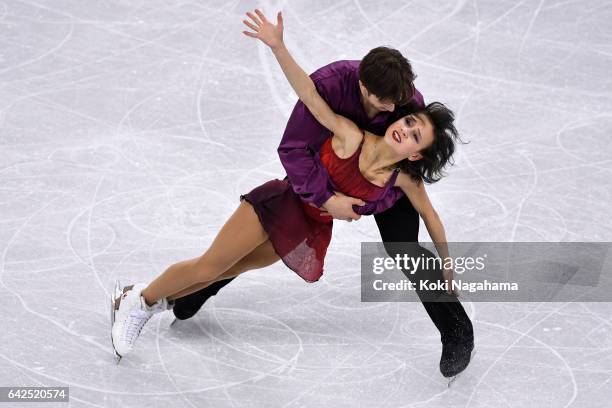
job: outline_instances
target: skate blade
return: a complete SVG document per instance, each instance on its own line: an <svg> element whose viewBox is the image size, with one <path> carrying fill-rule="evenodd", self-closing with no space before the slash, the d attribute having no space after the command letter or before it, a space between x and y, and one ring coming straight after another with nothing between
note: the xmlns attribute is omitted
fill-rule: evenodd
<svg viewBox="0 0 612 408"><path fill-rule="evenodd" d="M120 284L119 280L116 280L112 295L111 296L111 326L113 325L115 321L116 303L116 299L121 296L121 293Z"/></svg>
<svg viewBox="0 0 612 408"><path fill-rule="evenodd" d="M458 374L452 377L449 377L447 388L450 388L452 384L456 381L459 376L460 376L465 372L472 362L474 357L476 353L476 349L475 345L472 351L471 350L470 360L467 367L464 370Z"/></svg>
<svg viewBox="0 0 612 408"><path fill-rule="evenodd" d="M175 317L173 321L170 323L169 327L171 327L175 325L177 323L178 319Z"/></svg>
<svg viewBox="0 0 612 408"><path fill-rule="evenodd" d="M119 280L116 280L113 292L111 295L111 308L110 312L111 330L111 344L113 348L114 358L117 365L121 361L122 356L118 354L114 346L112 335L112 328L115 322L116 306L116 299L122 295L121 286Z"/></svg>

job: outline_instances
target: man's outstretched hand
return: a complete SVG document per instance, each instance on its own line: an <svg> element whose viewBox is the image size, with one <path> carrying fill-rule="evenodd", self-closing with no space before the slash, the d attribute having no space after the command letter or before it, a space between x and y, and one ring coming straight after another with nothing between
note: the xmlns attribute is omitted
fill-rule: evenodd
<svg viewBox="0 0 612 408"><path fill-rule="evenodd" d="M243 20L243 23L255 32L245 31L242 32L247 36L258 39L273 49L278 47L283 44L283 22L282 13L278 11L277 18L277 24L275 25L268 21L264 14L260 10L256 9L254 14L248 11L246 14L250 19L251 21L247 20Z"/></svg>

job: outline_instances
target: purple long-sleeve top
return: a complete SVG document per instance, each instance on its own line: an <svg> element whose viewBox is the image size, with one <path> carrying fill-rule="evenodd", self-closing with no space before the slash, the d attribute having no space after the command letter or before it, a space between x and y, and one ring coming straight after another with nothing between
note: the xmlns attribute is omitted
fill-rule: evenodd
<svg viewBox="0 0 612 408"><path fill-rule="evenodd" d="M297 101L290 117L278 149L281 162L287 172L287 177L295 192L305 201L320 207L334 194L335 187L318 155L320 148L325 140L332 135L330 131L320 124L301 101ZM359 60L344 60L331 63L310 75L319 93L335 113L340 114L354 121L358 127L382 136L389 124L391 113L382 112L369 119L361 103L359 83ZM358 214L367 215L381 212L391 207L404 193L399 187L392 187L385 196L376 201L367 201L364 206L353 205L353 210ZM424 100L420 92L415 90L413 101L424 107Z"/></svg>

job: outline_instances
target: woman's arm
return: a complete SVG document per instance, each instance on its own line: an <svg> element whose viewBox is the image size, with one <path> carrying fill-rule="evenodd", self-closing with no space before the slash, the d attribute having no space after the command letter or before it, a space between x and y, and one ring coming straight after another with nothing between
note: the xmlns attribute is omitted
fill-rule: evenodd
<svg viewBox="0 0 612 408"><path fill-rule="evenodd" d="M423 182L417 184L407 173L400 172L396 180L396 186L400 187L408 197L413 206L423 220L430 236L443 263L446 264L446 259L450 258L444 227L440 218L430 201L424 186ZM454 291L451 285L453 277L453 272L452 268L444 268L443 275L447 283L448 292Z"/></svg>
<svg viewBox="0 0 612 408"><path fill-rule="evenodd" d="M243 20L244 24L256 32L242 31L245 35L258 39L270 47L290 84L299 97L316 119L320 123L342 139L348 135L355 135L360 136L361 132L353 122L343 116L335 114L326 102L319 94L312 80L294 60L283 42L283 21L281 11L277 16L277 26L270 23L261 11L255 10L256 16L251 13L246 13L253 22Z"/></svg>

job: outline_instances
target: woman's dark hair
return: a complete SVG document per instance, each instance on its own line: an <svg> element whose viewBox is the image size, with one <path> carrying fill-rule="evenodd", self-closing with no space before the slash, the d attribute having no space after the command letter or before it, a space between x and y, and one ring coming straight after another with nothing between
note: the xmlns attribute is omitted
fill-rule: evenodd
<svg viewBox="0 0 612 408"><path fill-rule="evenodd" d="M368 91L382 100L389 100L398 105L403 105L409 102L414 94L414 87L413 82L416 77L412 70L410 62L397 50L386 47L378 47L371 50L362 60L359 67L359 78Z"/></svg>
<svg viewBox="0 0 612 408"><path fill-rule="evenodd" d="M411 178L417 182L423 181L429 184L437 182L445 175L443 171L444 167L449 163L454 164L453 157L456 141L464 143L460 138L457 130L454 125L454 113L443 104L439 102L433 102L423 108L413 103L402 106L395 109L390 120L392 123L410 114L422 114L428 117L433 126L434 138L431 144L426 148L418 152L422 155L422 159L416 161L412 161L405 159L399 162L399 168L409 174Z"/></svg>

